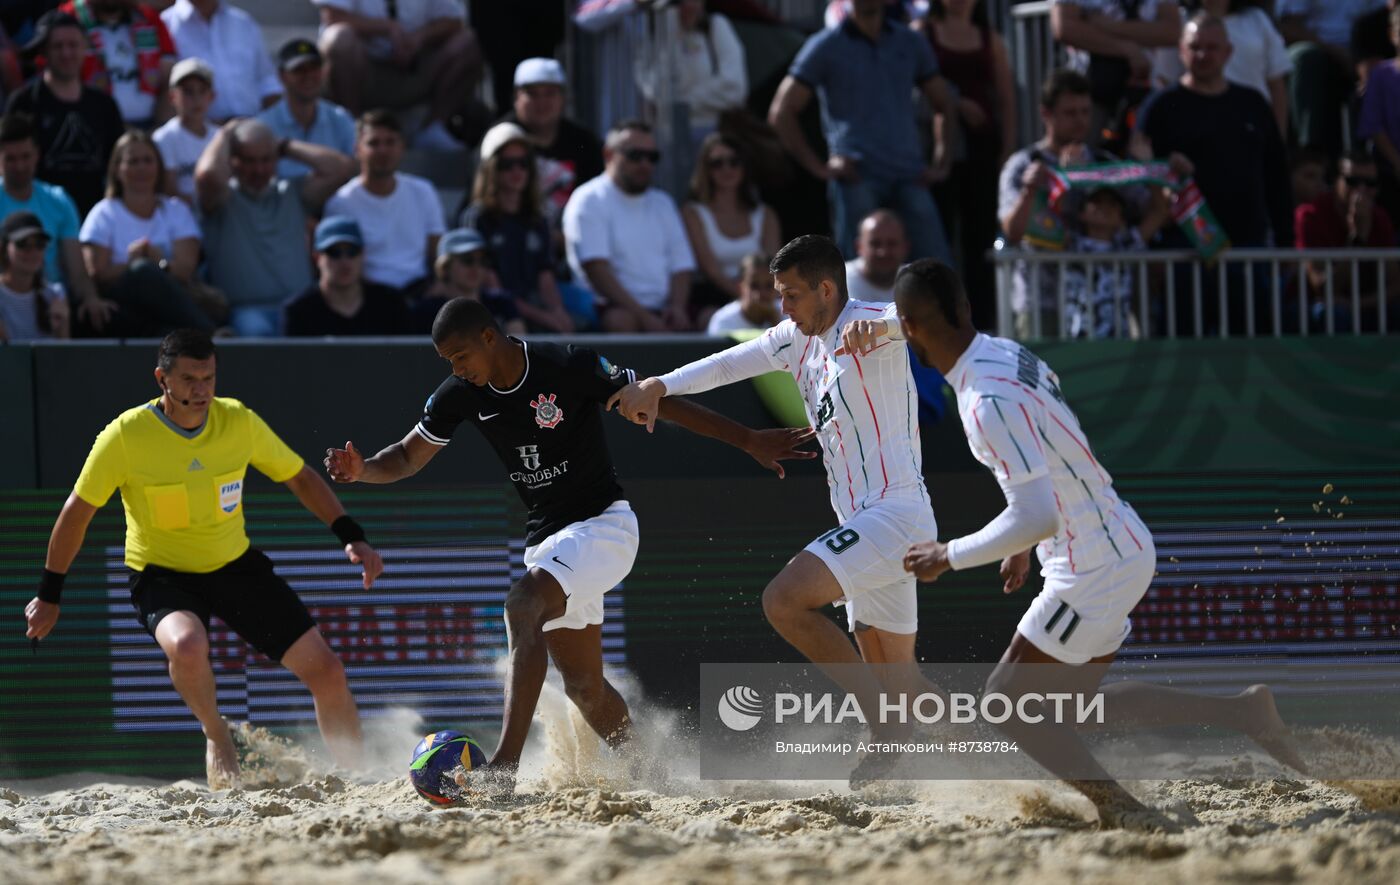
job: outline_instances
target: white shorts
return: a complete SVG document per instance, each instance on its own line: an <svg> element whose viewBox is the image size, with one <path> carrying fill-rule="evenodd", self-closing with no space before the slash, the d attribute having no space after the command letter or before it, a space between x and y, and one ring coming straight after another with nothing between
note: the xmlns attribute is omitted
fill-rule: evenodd
<svg viewBox="0 0 1400 885"><path fill-rule="evenodd" d="M1148 589L1156 569L1155 547L1148 542L1145 549L1123 560L1075 575L1046 577L1044 586L1018 624L1017 631L1041 651L1062 662L1076 665L1116 651L1131 631L1130 613Z"/></svg>
<svg viewBox="0 0 1400 885"><path fill-rule="evenodd" d="M922 500L901 499L879 503L857 513L840 526L820 536L804 548L826 564L842 588L843 597L835 603L846 606L849 628L854 632L858 623L897 634L911 634L918 631L916 579L903 569L903 559L912 543L937 539L937 528L932 509Z"/></svg>
<svg viewBox="0 0 1400 885"><path fill-rule="evenodd" d="M567 599L565 614L543 624L543 630L578 629L603 623L603 596L626 577L633 567L639 544L638 521L626 500L614 502L597 516L567 525L536 545L526 548L523 561L526 568L538 568L547 572L558 581Z"/></svg>

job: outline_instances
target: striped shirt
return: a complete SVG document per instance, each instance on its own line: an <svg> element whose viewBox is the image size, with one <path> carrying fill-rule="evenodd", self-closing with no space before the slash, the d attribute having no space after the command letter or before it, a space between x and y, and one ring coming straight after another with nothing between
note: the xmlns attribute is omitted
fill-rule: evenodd
<svg viewBox="0 0 1400 885"><path fill-rule="evenodd" d="M959 412L973 455L992 471L1004 489L1049 474L1060 519L1060 531L1040 543L1036 549L1046 575L1072 575L1117 562L1143 550L1151 535L1131 507L1116 495L1110 474L1096 460L1076 417L1065 402L1057 378L1048 365L1015 341L978 334L947 377L957 396Z"/></svg>
<svg viewBox="0 0 1400 885"><path fill-rule="evenodd" d="M791 373L802 396L808 420L817 433L828 478L832 505L841 522L883 500L911 499L930 504L923 480L917 413L917 396L909 368L907 346L899 336L899 323L894 306L850 300L830 328L822 336L806 336L789 318L753 339L660 376L670 396L697 393L773 371ZM869 354L832 356L841 345L840 332L849 322L859 319L886 320L892 340L882 341Z"/></svg>

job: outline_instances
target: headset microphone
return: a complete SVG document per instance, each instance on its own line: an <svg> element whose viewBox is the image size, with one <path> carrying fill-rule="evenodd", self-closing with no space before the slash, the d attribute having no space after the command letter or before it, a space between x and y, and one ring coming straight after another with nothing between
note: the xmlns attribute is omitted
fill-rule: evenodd
<svg viewBox="0 0 1400 885"><path fill-rule="evenodd" d="M169 389L168 385L162 384L162 388L166 394L174 398L173 393ZM179 401L183 406L188 407L191 402L187 399L180 399Z"/></svg>

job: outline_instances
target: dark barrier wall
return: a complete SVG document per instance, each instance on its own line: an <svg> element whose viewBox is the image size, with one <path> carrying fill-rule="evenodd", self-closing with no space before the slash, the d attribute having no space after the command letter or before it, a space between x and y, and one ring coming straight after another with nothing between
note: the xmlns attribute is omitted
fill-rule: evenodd
<svg viewBox="0 0 1400 885"><path fill-rule="evenodd" d="M1394 415L1398 359L1384 340L1340 340L1099 344L1043 347L1100 458L1155 533L1159 554L1159 578L1134 615L1135 631L1124 655L1189 658L1215 654L1397 655L1400 425ZM0 622L12 624L0 633L0 777L73 769L71 750L51 737L83 723L87 768L172 775L196 772L201 742L169 686L158 651L133 622L120 561L121 513L116 501L100 512L70 581L59 629L34 656L18 627L53 521L95 432L120 410L154 394L151 346L0 347L0 363L38 395L18 396L8 382L4 448L12 491L0 493ZM469 431L410 484L339 489L386 555L390 571L370 594L361 590L329 535L283 489L256 483L247 500L249 531L308 602L346 665L365 714L408 705L434 725L493 729L501 700L493 663L504 648L500 601L520 565L523 516L492 452ZM644 535L637 565L623 586L609 595L605 655L632 670L649 697L679 708L695 702L700 662L793 660L763 619L759 598L765 584L797 549L834 524L820 467L801 464L781 483L738 452L661 427L655 436L612 418L609 441ZM246 400L307 458L350 437L368 451L406 434L446 367L424 343L383 345L229 345L221 352L219 392ZM1035 588L1005 597L991 567L951 575L921 590L919 655L927 660L992 660L998 655ZM949 421L924 431L925 467L943 538L979 528L1003 506L994 482L971 458L952 412ZM309 725L307 697L279 670L216 629L214 655L225 714L279 729ZM705 354L714 342L603 342L608 358L648 374ZM756 426L766 426L766 412L747 384L703 397L703 401ZM11 420L28 402L38 426Z"/></svg>

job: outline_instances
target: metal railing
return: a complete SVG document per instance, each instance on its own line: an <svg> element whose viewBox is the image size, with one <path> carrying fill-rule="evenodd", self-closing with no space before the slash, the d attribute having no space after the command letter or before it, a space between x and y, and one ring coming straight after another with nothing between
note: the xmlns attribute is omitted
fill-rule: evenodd
<svg viewBox="0 0 1400 885"><path fill-rule="evenodd" d="M1400 308L1400 249L1229 249L1208 265L1193 251L1128 251L1085 254L1008 248L1000 243L988 254L995 267L998 335L1021 338L1107 338L1320 335L1386 333ZM1020 311L1014 308L1016 289L1022 292Z"/></svg>
<svg viewBox="0 0 1400 885"><path fill-rule="evenodd" d="M1039 140L1042 126L1039 111L1039 98L1042 85L1049 73L1066 62L1065 50L1056 43L1051 32L1050 11L1052 3L1047 0L1022 4L1009 8L1010 32L1004 31L1015 85L1018 131L1022 145Z"/></svg>

